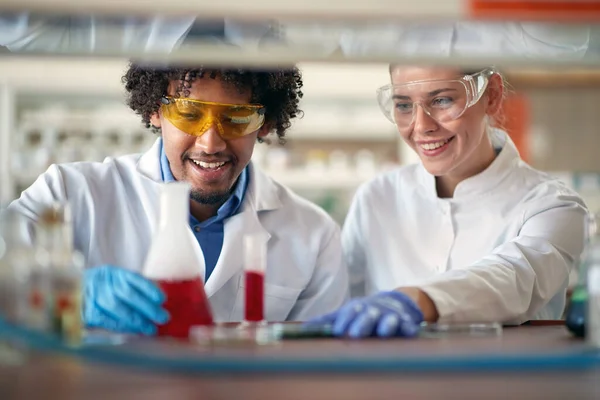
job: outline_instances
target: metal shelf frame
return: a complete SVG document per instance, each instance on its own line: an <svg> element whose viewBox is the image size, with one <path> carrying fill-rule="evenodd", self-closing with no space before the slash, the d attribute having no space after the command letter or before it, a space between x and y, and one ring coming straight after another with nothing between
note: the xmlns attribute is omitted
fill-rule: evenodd
<svg viewBox="0 0 600 400"><path fill-rule="evenodd" d="M372 0L368 1L352 0L304 0L300 2L273 0L257 0L253 1L225 0L214 1L200 0L196 1L174 0L159 2L151 0L87 0L83 2L76 0L3 0L0 4L0 11L19 11L28 10L34 12L81 14L90 13L120 15L128 14L142 16L159 15L168 16L197 15L206 18L217 18L226 17L249 19L285 19L289 18L350 19L364 20L365 16L372 18L399 18L409 20L416 18L462 18L468 16L469 4L467 0L422 0L418 2L407 0Z"/></svg>

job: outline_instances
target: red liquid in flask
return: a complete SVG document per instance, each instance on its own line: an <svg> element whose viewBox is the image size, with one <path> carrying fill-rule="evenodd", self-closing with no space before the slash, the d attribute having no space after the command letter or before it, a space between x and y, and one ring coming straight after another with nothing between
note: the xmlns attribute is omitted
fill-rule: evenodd
<svg viewBox="0 0 600 400"><path fill-rule="evenodd" d="M258 322L263 321L264 317L264 274L259 272L251 271L245 271L245 321Z"/></svg>
<svg viewBox="0 0 600 400"><path fill-rule="evenodd" d="M199 278L187 280L159 280L157 283L167 298L163 306L170 315L170 319L166 324L157 326L158 330L158 336L167 336L179 338L188 338L191 326L204 325L214 325L209 303L204 290L204 286L203 281Z"/></svg>

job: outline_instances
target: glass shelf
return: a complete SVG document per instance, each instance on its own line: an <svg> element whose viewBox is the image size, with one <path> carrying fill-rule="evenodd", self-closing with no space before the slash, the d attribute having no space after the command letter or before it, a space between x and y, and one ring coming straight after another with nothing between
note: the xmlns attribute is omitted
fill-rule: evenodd
<svg viewBox="0 0 600 400"><path fill-rule="evenodd" d="M383 0L371 2L320 2L321 6L277 2L240 3L237 7L229 2L204 3L176 1L144 8L145 0L120 3L93 1L86 4L89 15L78 9L80 4L64 0L52 5L53 15L46 9L48 2L30 0L20 4L21 9L31 6L33 10L41 9L46 12L17 14L11 1L1 3L0 10L13 10L12 14L0 14L0 45L5 46L1 56L39 56L31 61L44 62L44 57L114 59L130 59L155 65L176 64L208 64L263 67L290 65L302 62L346 63L386 63L447 65L476 68L494 65L501 68L524 66L563 69L565 65L573 67L598 67L600 63L600 49L597 45L600 20L562 24L550 21L520 22L517 17L510 20L465 20L463 15L451 9L462 9L461 2L427 0L423 2L403 2L406 6ZM138 9L152 9L153 14L137 15ZM118 6L119 16L102 13L115 11ZM351 17L352 12L361 15L361 19ZM380 19L364 18L379 15Z"/></svg>
<svg viewBox="0 0 600 400"><path fill-rule="evenodd" d="M436 372L446 373L492 371L516 372L523 371L566 371L600 369L600 354L580 346L570 347L569 351L563 349L541 351L541 349L489 351L480 353L466 352L418 354L413 351L400 351L390 352L382 340L376 341L383 346L360 347L356 341L348 340L322 339L334 344L327 347L312 346L309 342L293 340L297 343L304 342L310 346L284 346L274 342L268 344L247 342L234 345L213 343L192 343L117 335L102 337L97 336L78 348L70 347L51 337L0 321L0 338L4 340L17 339L26 353L43 352L73 357L82 361L125 366L142 370L218 374L255 373L305 373L310 372L347 373L368 372L389 373L408 372L413 373Z"/></svg>

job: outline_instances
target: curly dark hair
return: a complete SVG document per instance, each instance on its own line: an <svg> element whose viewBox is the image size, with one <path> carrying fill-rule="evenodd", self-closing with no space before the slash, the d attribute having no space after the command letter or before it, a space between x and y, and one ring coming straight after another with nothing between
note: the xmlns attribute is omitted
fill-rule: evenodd
<svg viewBox="0 0 600 400"><path fill-rule="evenodd" d="M207 68L201 66L193 68L154 68L131 63L127 72L122 78L125 88L128 93L126 101L129 107L140 115L147 128L153 128L150 122L151 116L159 110L161 98L167 94L169 83L173 81L177 81L176 97L189 97L189 90L194 80L208 75L212 79L219 77L222 81L232 85L241 92L251 90L251 102L261 104L266 108L265 124L278 135L280 142L283 143L286 130L290 128L292 119L302 114L298 104L303 96L302 89L303 85L301 73L297 68L271 70L271 71ZM154 131L159 132L159 128Z"/></svg>

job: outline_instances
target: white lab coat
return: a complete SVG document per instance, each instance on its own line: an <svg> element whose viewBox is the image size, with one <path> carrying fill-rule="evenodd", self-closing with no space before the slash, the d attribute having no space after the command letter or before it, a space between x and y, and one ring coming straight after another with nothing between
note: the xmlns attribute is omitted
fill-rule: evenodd
<svg viewBox="0 0 600 400"><path fill-rule="evenodd" d="M266 235L269 239L265 290L266 294L266 319L270 321L305 320L334 310L347 301L349 295L348 274L342 258L339 227L324 211L267 177L251 165L249 185L240 212L225 221L223 249L215 269L204 286L217 321L239 321L243 319L243 235L249 232ZM159 183L161 179L159 160L159 141L144 155L130 155L107 159L102 163L83 162L50 166L10 207L22 213L33 221L37 218L42 207L55 200L69 200L73 212L75 247L85 255L88 267L109 264L140 272L150 245L159 210Z"/></svg>
<svg viewBox="0 0 600 400"><path fill-rule="evenodd" d="M350 269L352 295L368 294L404 286L417 286L427 293L437 306L441 322L490 321L519 324L532 319L559 319L563 313L569 274L583 247L586 207L578 195L550 176L533 169L521 160L513 143L503 132L494 131L494 141L503 149L493 163L483 172L460 183L451 199L438 198L433 177L419 164L404 166L386 173L363 185L357 192L343 228L342 239L345 257Z"/></svg>

